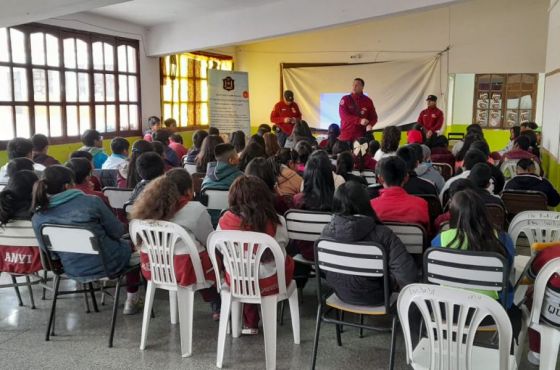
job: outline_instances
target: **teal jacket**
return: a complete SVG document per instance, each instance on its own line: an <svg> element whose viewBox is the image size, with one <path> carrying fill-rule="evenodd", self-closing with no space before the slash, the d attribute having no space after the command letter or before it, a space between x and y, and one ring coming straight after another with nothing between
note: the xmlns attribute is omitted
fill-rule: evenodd
<svg viewBox="0 0 560 370"><path fill-rule="evenodd" d="M202 190L206 190L210 189L215 190L228 190L235 179L244 174L236 167L232 166L227 163L223 162L212 162L208 164L206 175L202 183Z"/></svg>

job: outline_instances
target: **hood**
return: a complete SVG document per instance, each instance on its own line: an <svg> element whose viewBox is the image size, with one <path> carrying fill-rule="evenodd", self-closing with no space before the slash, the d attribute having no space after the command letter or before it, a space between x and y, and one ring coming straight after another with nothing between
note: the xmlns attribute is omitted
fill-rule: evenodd
<svg viewBox="0 0 560 370"><path fill-rule="evenodd" d="M62 204L69 202L69 201L78 197L85 196L85 195L81 190L75 189L70 189L63 192L50 196L49 201L49 208L54 208Z"/></svg>
<svg viewBox="0 0 560 370"><path fill-rule="evenodd" d="M220 181L238 171L238 168L232 166L227 163L221 162L212 162L208 164L206 176L213 181Z"/></svg>
<svg viewBox="0 0 560 370"><path fill-rule="evenodd" d="M534 187L538 185L542 182L542 178L539 178L541 177L534 175L527 174L523 175L518 175L516 176L511 180L521 188L525 188L529 189Z"/></svg>
<svg viewBox="0 0 560 370"><path fill-rule="evenodd" d="M424 175L429 172L431 167L431 163L421 163L420 166L419 164L415 170L415 173L420 177Z"/></svg>
<svg viewBox="0 0 560 370"><path fill-rule="evenodd" d="M370 217L358 215L347 216L339 215L334 215L334 216L330 224L325 227L325 234L330 237L335 237L338 241L345 242L362 241L376 228L376 223L374 219Z"/></svg>

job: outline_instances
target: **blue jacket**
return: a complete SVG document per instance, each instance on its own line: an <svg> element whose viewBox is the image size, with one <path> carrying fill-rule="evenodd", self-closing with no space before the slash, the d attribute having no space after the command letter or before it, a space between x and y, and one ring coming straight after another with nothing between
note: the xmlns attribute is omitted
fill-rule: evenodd
<svg viewBox="0 0 560 370"><path fill-rule="evenodd" d="M99 197L86 195L79 190L71 189L52 197L48 209L36 212L32 218L32 224L41 248L46 251L46 247L40 237L41 226L48 223L66 225L77 225L89 227L100 241L107 265L107 273L111 275L116 273L128 266L131 254L130 246L127 241L121 239L124 229L122 225ZM102 261L99 255L94 255L62 252L64 253L53 253L53 258L59 258L67 275L79 281L86 281L107 276Z"/></svg>
<svg viewBox="0 0 560 370"><path fill-rule="evenodd" d="M213 190L228 190L235 179L244 174L236 167L232 166L227 163L223 162L212 162L208 164L206 175L202 183L202 190L212 189Z"/></svg>
<svg viewBox="0 0 560 370"><path fill-rule="evenodd" d="M93 165L95 169L101 169L104 162L108 159L108 155L106 154L102 148L84 146L79 149L81 151L86 151L93 155Z"/></svg>

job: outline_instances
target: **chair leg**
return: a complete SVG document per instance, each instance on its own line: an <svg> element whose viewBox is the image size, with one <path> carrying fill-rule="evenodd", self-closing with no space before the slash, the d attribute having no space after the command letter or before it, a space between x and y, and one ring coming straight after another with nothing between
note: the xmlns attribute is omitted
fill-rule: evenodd
<svg viewBox="0 0 560 370"><path fill-rule="evenodd" d="M279 321L280 326L283 326L284 320L284 319L285 301L281 301L280 304L280 323Z"/></svg>
<svg viewBox="0 0 560 370"><path fill-rule="evenodd" d="M50 340L51 330L52 328L52 335L54 335L54 322L56 306L59 286L60 281L60 277L56 274L53 279L54 279L54 287L53 298L49 320L47 328L46 336L45 340L48 341Z"/></svg>
<svg viewBox="0 0 560 370"><path fill-rule="evenodd" d="M340 324L336 324L335 326L336 332L337 345L340 346L342 346L341 335L341 326ZM336 318L337 320L341 320L341 317L342 315L339 310L336 310Z"/></svg>
<svg viewBox="0 0 560 370"><path fill-rule="evenodd" d="M300 324L299 305L297 293L297 290L295 290L289 298L289 305L291 317L293 335L295 344L300 344ZM285 306L283 304L282 308Z"/></svg>
<svg viewBox="0 0 560 370"><path fill-rule="evenodd" d="M360 325L364 325L364 315L360 314ZM363 338L363 327L360 327L359 336L361 338Z"/></svg>
<svg viewBox="0 0 560 370"><path fill-rule="evenodd" d="M542 325L539 328L541 340L540 357L540 365L539 369L553 369L556 367L558 354L560 343L560 333L557 329Z"/></svg>
<svg viewBox="0 0 560 370"><path fill-rule="evenodd" d="M85 291L86 287L86 285L85 284L81 284L81 286L84 291L84 301L86 309L86 313L90 313L91 312L90 310L88 296L87 291Z"/></svg>
<svg viewBox="0 0 560 370"><path fill-rule="evenodd" d="M151 313L153 312L153 303L156 287L149 281L146 289L145 306L144 304L143 321L142 326L141 337L140 350L144 350L146 345L147 337L148 330L151 317Z"/></svg>
<svg viewBox="0 0 560 370"><path fill-rule="evenodd" d="M314 370L316 365L316 360L318 349L319 336L320 332L321 320L322 322L321 313L321 305L319 305L317 309L316 327L315 332L313 347L312 360L312 365L311 369Z"/></svg>
<svg viewBox="0 0 560 370"><path fill-rule="evenodd" d="M18 299L19 305L19 306L23 306L23 303L20 291L18 286L14 286L15 291ZM17 284L17 280L15 276L11 275L12 282L15 284Z"/></svg>
<svg viewBox="0 0 560 370"><path fill-rule="evenodd" d="M232 338L239 338L241 334L241 330L243 325L243 306L240 302L234 301L231 304L231 322Z"/></svg>
<svg viewBox="0 0 560 370"><path fill-rule="evenodd" d="M170 320L171 324L175 325L178 321L177 314L178 301L177 296L177 291L173 291L171 290L168 292L169 296L170 318Z"/></svg>
<svg viewBox="0 0 560 370"><path fill-rule="evenodd" d="M47 282L47 271L45 270L43 270L43 283L46 284ZM46 289L43 285L42 291L42 295L41 299L44 300L45 300L46 296Z"/></svg>
<svg viewBox="0 0 560 370"><path fill-rule="evenodd" d="M99 311L95 295L95 291L92 283L91 282L88 284L92 301L92 304L95 312L99 312Z"/></svg>
<svg viewBox="0 0 560 370"><path fill-rule="evenodd" d="M217 358L216 365L218 368L222 368L226 335L228 324L230 317L231 303L231 294L228 292L221 292L221 310L220 315L219 330L217 350Z"/></svg>
<svg viewBox="0 0 560 370"><path fill-rule="evenodd" d="M119 277L116 284L114 300L113 307L111 322L111 327L108 345L109 349L113 347L113 340L116 323L116 321L118 306L119 297L121 284L121 277Z"/></svg>
<svg viewBox="0 0 560 370"><path fill-rule="evenodd" d="M101 295L101 305L105 305L105 301L106 291L105 293L106 282L104 281L102 282Z"/></svg>
<svg viewBox="0 0 560 370"><path fill-rule="evenodd" d="M28 285L28 290L30 298L31 305L31 309L35 309L36 308L34 298L30 277L26 275L25 277Z"/></svg>
<svg viewBox="0 0 560 370"><path fill-rule="evenodd" d="M179 319L180 330L181 350L182 357L187 357L191 356L192 352L193 315L194 297L194 291L190 289L179 288L177 292L178 301Z"/></svg>
<svg viewBox="0 0 560 370"><path fill-rule="evenodd" d="M395 352L396 341L397 331L397 321L398 319L396 315L393 316L392 325L391 342L390 353L389 370L393 370L394 366Z"/></svg>
<svg viewBox="0 0 560 370"><path fill-rule="evenodd" d="M276 351L277 329L277 296L267 296L261 298L261 314L263 326L265 346L266 368L268 370L276 369Z"/></svg>

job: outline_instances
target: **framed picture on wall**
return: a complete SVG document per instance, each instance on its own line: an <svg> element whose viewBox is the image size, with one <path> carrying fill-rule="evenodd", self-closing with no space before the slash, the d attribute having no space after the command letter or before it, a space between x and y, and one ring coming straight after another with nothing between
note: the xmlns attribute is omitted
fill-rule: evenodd
<svg viewBox="0 0 560 370"><path fill-rule="evenodd" d="M489 126L492 128L496 128L501 127L502 119L501 111L499 110L491 110L489 116Z"/></svg>

